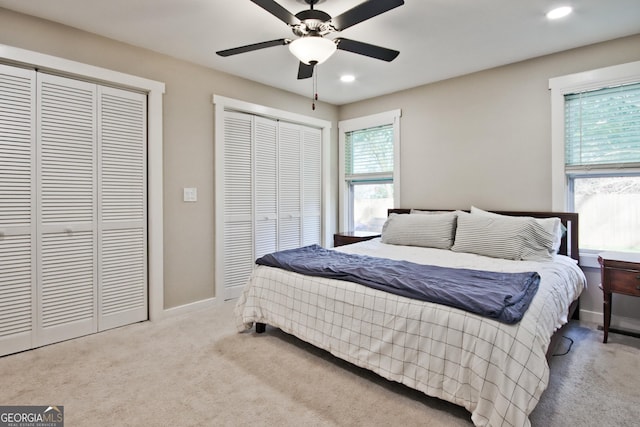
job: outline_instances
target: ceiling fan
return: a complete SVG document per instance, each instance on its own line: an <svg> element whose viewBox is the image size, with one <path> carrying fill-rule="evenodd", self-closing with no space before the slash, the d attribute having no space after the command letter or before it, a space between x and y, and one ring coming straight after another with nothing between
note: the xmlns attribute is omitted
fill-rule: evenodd
<svg viewBox="0 0 640 427"><path fill-rule="evenodd" d="M298 79L305 79L313 76L314 67L326 60L338 49L390 62L398 56L398 51L366 43L339 37L334 39L324 38L329 34L338 32L404 4L404 0L368 0L335 17L313 7L320 0L304 0L310 5L310 9L302 11L294 15L273 0L250 0L288 25L298 38L293 40L284 38L252 44L216 52L219 55L224 57L280 45L288 45L290 50L300 61L298 73Z"/></svg>

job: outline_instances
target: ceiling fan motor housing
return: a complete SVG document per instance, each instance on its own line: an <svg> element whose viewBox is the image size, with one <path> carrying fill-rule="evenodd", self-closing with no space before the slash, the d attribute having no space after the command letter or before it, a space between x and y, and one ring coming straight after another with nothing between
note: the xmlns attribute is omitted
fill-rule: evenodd
<svg viewBox="0 0 640 427"><path fill-rule="evenodd" d="M316 35L323 36L335 30L330 23L331 17L330 15L322 11L313 9L308 9L300 12L295 15L301 22L297 25L292 26L292 31L298 36L302 37L313 33Z"/></svg>

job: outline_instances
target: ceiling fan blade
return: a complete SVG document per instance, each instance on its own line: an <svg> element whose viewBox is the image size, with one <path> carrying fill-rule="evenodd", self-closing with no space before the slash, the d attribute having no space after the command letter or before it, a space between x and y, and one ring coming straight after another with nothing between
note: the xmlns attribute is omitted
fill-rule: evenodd
<svg viewBox="0 0 640 427"><path fill-rule="evenodd" d="M295 25L300 23L300 20L297 18L286 9L276 2L272 0L251 0L252 2L261 7L285 23L289 25Z"/></svg>
<svg viewBox="0 0 640 427"><path fill-rule="evenodd" d="M332 24L336 30L341 31L347 28L395 8L404 4L404 0L368 0L332 19Z"/></svg>
<svg viewBox="0 0 640 427"><path fill-rule="evenodd" d="M315 64L311 65L308 65L300 61L299 66L298 75L297 79L304 79L311 78L313 75L314 68Z"/></svg>
<svg viewBox="0 0 640 427"><path fill-rule="evenodd" d="M284 45L290 43L290 39L279 39L275 40L267 41L224 50L216 52L219 55L225 57L238 54L252 51L275 46Z"/></svg>
<svg viewBox="0 0 640 427"><path fill-rule="evenodd" d="M362 55L378 59L389 62L394 60L398 56L400 52L395 50L389 49L366 43L343 38L338 38L334 40L337 44L337 49L343 50Z"/></svg>

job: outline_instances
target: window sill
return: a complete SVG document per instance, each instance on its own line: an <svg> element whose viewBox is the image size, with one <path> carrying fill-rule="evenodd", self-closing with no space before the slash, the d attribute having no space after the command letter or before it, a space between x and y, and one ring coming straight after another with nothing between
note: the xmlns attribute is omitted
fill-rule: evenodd
<svg viewBox="0 0 640 427"><path fill-rule="evenodd" d="M580 257L579 265L582 267L591 268L595 268L599 269L600 265L598 261L598 253L594 252L590 252L580 251Z"/></svg>
<svg viewBox="0 0 640 427"><path fill-rule="evenodd" d="M600 265L598 261L598 257L601 253L608 252L612 252L612 251L603 250L599 251L587 250L580 250L580 258L579 267L594 268L600 269ZM633 254L637 255L639 253L635 252L613 251L613 252L623 254L621 255L627 254L631 255Z"/></svg>

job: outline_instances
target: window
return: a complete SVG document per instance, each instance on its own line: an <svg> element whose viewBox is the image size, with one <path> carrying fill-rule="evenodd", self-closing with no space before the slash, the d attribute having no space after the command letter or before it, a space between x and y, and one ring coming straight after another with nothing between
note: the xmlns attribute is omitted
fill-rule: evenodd
<svg viewBox="0 0 640 427"><path fill-rule="evenodd" d="M340 133L341 215L341 230L380 232L387 215L387 209L398 206L399 194L398 188L399 140L399 111L392 112L339 122Z"/></svg>
<svg viewBox="0 0 640 427"><path fill-rule="evenodd" d="M562 156L563 192L565 199L564 208L580 213L580 232L579 241L583 266L594 266L595 255L598 251L607 250L640 252L640 62L595 71L590 74L568 76L551 80L552 96L553 145L554 153L559 153L560 143L563 150ZM555 202L558 191L558 161L554 160L554 208L559 208Z"/></svg>
<svg viewBox="0 0 640 427"><path fill-rule="evenodd" d="M568 186L568 207L580 213L580 242L583 249L594 250L640 251L640 83L636 83L565 95L565 168Z"/></svg>

